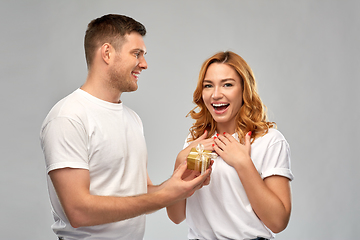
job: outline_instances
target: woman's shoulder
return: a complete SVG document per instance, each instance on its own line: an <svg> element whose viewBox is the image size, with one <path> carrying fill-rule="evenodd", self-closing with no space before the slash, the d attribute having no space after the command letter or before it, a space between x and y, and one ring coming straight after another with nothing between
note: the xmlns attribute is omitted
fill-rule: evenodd
<svg viewBox="0 0 360 240"><path fill-rule="evenodd" d="M275 143L280 142L282 141L287 142L284 136L279 130L274 128L270 128L266 134L256 139L255 142L268 142L270 145Z"/></svg>
<svg viewBox="0 0 360 240"><path fill-rule="evenodd" d="M268 131L268 132L265 136L267 135L274 138L278 138L286 140L285 139L284 135L277 129L275 128L270 128Z"/></svg>

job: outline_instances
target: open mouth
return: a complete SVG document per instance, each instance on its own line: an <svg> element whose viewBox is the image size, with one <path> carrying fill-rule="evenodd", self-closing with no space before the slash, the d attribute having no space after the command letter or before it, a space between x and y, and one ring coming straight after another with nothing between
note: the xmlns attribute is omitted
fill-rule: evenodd
<svg viewBox="0 0 360 240"><path fill-rule="evenodd" d="M137 80L140 73L136 72L133 72L131 73Z"/></svg>
<svg viewBox="0 0 360 240"><path fill-rule="evenodd" d="M230 104L221 103L217 104L213 103L215 104L211 104L213 107L215 111L223 111L227 109Z"/></svg>

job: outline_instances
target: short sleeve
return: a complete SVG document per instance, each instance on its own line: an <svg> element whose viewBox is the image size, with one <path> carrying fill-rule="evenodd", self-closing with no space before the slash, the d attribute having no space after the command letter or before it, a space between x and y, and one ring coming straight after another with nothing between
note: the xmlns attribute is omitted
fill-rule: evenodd
<svg viewBox="0 0 360 240"><path fill-rule="evenodd" d="M261 176L263 179L270 176L277 175L283 176L287 178L291 181L294 177L291 171L290 154L290 148L288 143L284 140L279 140L268 147L265 155L263 161L262 171Z"/></svg>
<svg viewBox="0 0 360 240"><path fill-rule="evenodd" d="M191 135L189 133L185 140L183 147L183 149L184 149L190 145L190 139Z"/></svg>
<svg viewBox="0 0 360 240"><path fill-rule="evenodd" d="M67 167L72 168L78 168L89 169L87 147L87 134L82 124L70 118L63 117L59 117L52 120L44 126L40 134L41 143L45 158L46 164L46 169L47 173L53 170Z"/></svg>

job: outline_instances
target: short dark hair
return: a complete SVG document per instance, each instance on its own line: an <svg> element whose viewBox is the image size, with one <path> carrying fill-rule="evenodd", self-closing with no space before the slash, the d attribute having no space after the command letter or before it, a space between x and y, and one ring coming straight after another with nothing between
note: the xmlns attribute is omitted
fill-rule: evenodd
<svg viewBox="0 0 360 240"><path fill-rule="evenodd" d="M93 60L96 49L105 43L111 43L115 49L120 48L123 41L125 35L135 31L141 35L141 36L145 36L146 32L145 26L139 22L129 17L123 15L113 14L109 14L93 20L88 24L84 40L85 55L88 68L89 68Z"/></svg>

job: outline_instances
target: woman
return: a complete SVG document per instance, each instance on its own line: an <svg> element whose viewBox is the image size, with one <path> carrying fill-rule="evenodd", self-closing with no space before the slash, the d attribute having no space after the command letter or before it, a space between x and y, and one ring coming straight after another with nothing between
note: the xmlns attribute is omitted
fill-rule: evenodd
<svg viewBox="0 0 360 240"><path fill-rule="evenodd" d="M288 143L280 132L274 128L276 123L267 121L266 110L257 92L254 75L248 64L239 56L232 52L220 52L206 60L201 68L198 83L194 93L194 103L198 106L189 113L195 121L185 144L185 148L179 155L175 164L175 168L183 161L193 147L199 143L203 144L206 150L215 151L218 155L213 164L210 184L197 191L189 198L167 208L169 218L176 223L180 223L186 218L189 228L188 239L270 239L286 228L290 217L291 207L291 195L290 182L293 178L290 168L290 151ZM199 107L199 112L193 111Z"/></svg>

